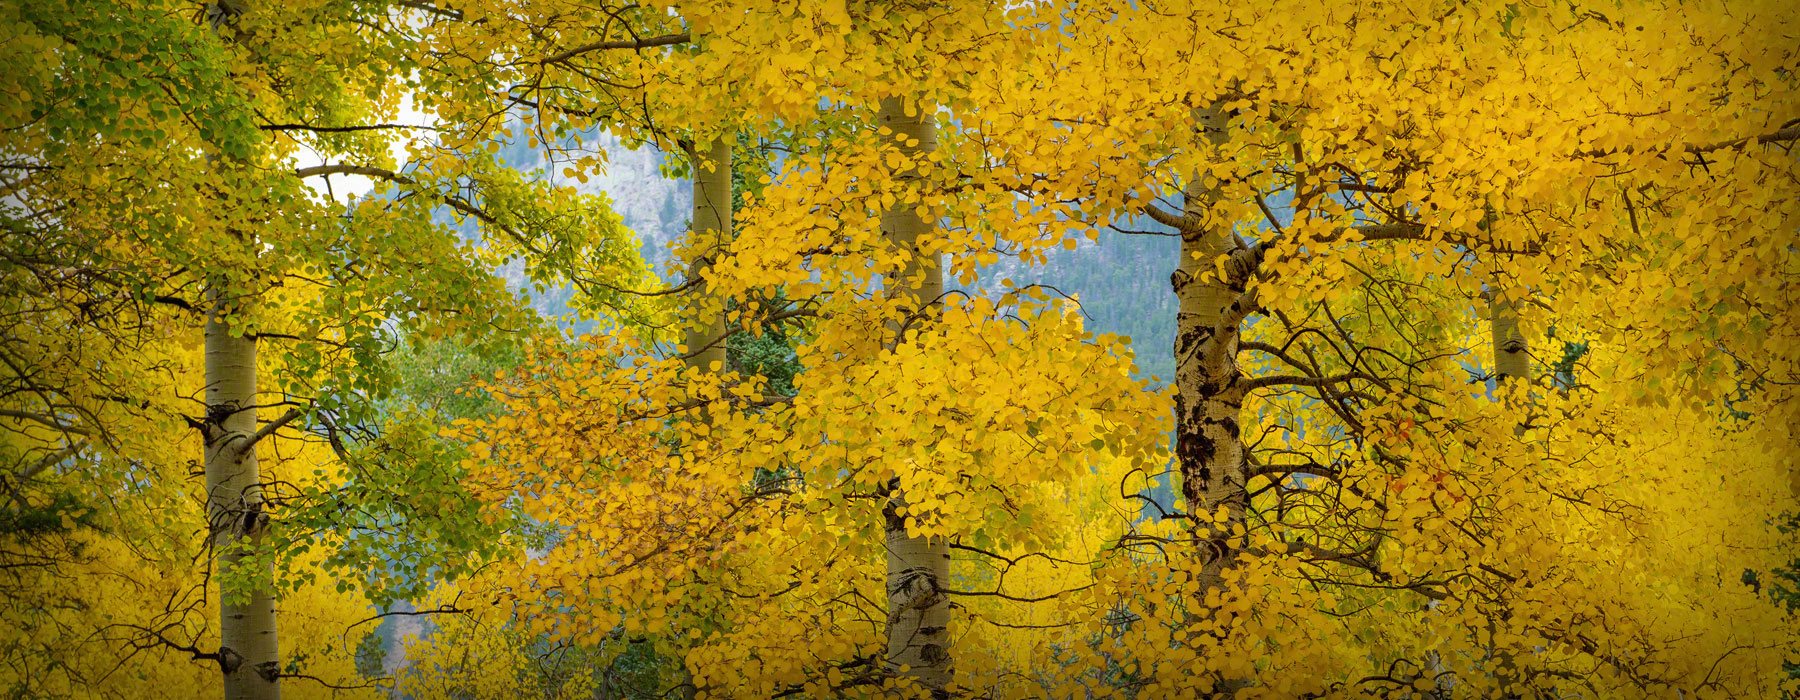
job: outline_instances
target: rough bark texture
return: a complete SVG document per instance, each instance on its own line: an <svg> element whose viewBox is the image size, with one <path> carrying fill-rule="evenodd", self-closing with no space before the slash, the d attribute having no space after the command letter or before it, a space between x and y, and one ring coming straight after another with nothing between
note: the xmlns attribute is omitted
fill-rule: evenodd
<svg viewBox="0 0 1800 700"><path fill-rule="evenodd" d="M1196 172L1185 186L1180 260L1170 282L1179 300L1175 341L1175 454L1186 510L1194 519L1191 531L1202 562L1199 593L1191 608L1192 619L1223 638L1234 624L1206 604L1208 593L1222 585L1223 574L1238 555L1234 533L1241 531L1247 508L1247 458L1239 423L1247 387L1236 361L1241 325L1254 301L1244 288L1252 268L1244 259L1227 266L1221 279L1216 259L1237 250L1230 226L1205 222L1206 210L1219 199L1222 184L1205 172ZM1197 110L1198 123L1213 145L1225 143L1227 118L1215 108ZM1214 677L1214 697L1231 697L1246 684L1242 679Z"/></svg>
<svg viewBox="0 0 1800 700"><path fill-rule="evenodd" d="M1208 562L1203 570L1205 587L1217 585L1218 577L1232 557L1231 524L1242 523L1247 502L1245 450L1239 434L1239 421L1245 390L1236 360L1243 310L1236 308L1244 292L1240 275L1203 280L1202 275L1215 268L1214 259L1235 249L1228 227L1198 225L1208 207L1218 199L1219 187L1209 176L1199 174L1191 178L1184 192L1185 219L1196 224L1183 232L1178 268L1170 280L1179 302L1174 352L1176 361L1175 452L1187 512L1204 522L1223 508L1226 522L1195 528ZM1225 118L1215 110L1204 110L1199 114L1202 127L1215 143L1223 142Z"/></svg>
<svg viewBox="0 0 1800 700"><path fill-rule="evenodd" d="M943 696L952 674L949 626L950 608L940 583L949 579L949 550L945 538L910 537L896 509L904 504L904 494L895 492L886 511L888 622L887 667L911 678L937 696ZM919 217L913 205L902 202L883 213L882 230L897 247L913 253L899 275L887 282L888 294L909 300L905 308L920 310L943 294L941 262L938 254L926 254L918 248L921 236L928 232L930 224ZM910 116L901 98L887 98L880 103L879 123L892 131L901 152L912 157L932 152L936 148L934 120L922 106L912 105ZM897 179L903 184L918 177L909 171Z"/></svg>
<svg viewBox="0 0 1800 700"><path fill-rule="evenodd" d="M731 183L732 153L730 145L720 138L702 150L697 148L689 152L695 168L692 185L693 211L691 223L697 247L690 274L698 276L719 256L731 240L733 220ZM685 342L689 352L688 365L702 369L723 368L726 360L726 342L718 336L723 332L723 309L715 307L708 313L707 286L703 281L690 288L687 298L688 315ZM705 319L697 317L704 312Z"/></svg>
<svg viewBox="0 0 1800 700"><path fill-rule="evenodd" d="M207 415L202 424L210 538L218 569L236 568L242 557L241 543L256 544L267 525L256 455L251 440L257 429L256 341L250 337L233 335L221 316L223 305L215 305L204 330ZM226 700L275 700L281 696L278 682L280 669L274 596L259 586L246 597L221 595L219 652ZM265 564L256 578L272 577L271 565Z"/></svg>

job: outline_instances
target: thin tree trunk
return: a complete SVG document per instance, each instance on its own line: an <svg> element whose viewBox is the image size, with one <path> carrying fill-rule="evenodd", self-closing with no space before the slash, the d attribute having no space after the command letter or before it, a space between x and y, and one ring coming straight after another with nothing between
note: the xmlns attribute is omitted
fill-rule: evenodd
<svg viewBox="0 0 1800 700"><path fill-rule="evenodd" d="M1519 379L1529 380L1529 358L1528 347L1519 326L1516 303L1496 289L1488 293L1496 395L1508 384ZM1501 699L1521 698L1520 689L1512 688L1519 676L1515 655L1509 650L1492 649L1492 640L1499 626L1492 617L1488 621L1490 649L1496 663L1495 675ZM1514 427L1514 434L1523 438L1529 420L1521 422ZM1511 609L1502 609L1500 621L1511 622Z"/></svg>
<svg viewBox="0 0 1800 700"><path fill-rule="evenodd" d="M911 678L935 697L945 697L952 672L949 604L940 583L949 580L949 549L944 537L910 537L896 508L905 505L904 495L895 488L885 513L888 609L886 662L889 668ZM920 250L920 239L932 226L917 214L915 205L902 201L883 213L882 230L896 247L912 254L899 274L886 282L889 295L906 299L905 308L918 313L942 296L943 282L940 256ZM881 100L878 122L892 131L898 150L910 158L923 157L936 149L934 120L923 105L897 97ZM907 171L897 177L902 184L919 178L915 171ZM918 287L910 287L915 279L921 280Z"/></svg>
<svg viewBox="0 0 1800 700"><path fill-rule="evenodd" d="M215 581L221 571L239 568L247 547L257 546L268 524L254 444L257 427L257 363L255 338L229 326L225 320L226 311L245 312L244 306L228 309L224 293L214 289L204 331L204 366L207 414L201 424L206 481L209 542L214 559ZM229 592L220 584L220 648L218 652L225 700L279 700L280 664L274 594L262 583L273 579L273 563L265 561L255 573L239 570L235 576L254 580L248 591ZM216 35L246 11L247 0L218 0L207 5L206 18Z"/></svg>
<svg viewBox="0 0 1800 700"><path fill-rule="evenodd" d="M688 154L694 170L692 184L693 211L691 224L696 250L688 275L697 280L731 241L733 221L732 198L732 148L722 137L718 137L703 151L698 147L689 147ZM685 295L682 322L686 329L687 366L700 371L724 371L727 359L727 343L724 337L724 314L722 306L709 296L707 283L698 282ZM692 700L699 690L693 674L684 661L679 672L679 697Z"/></svg>
<svg viewBox="0 0 1800 700"><path fill-rule="evenodd" d="M226 305L215 300L204 330L205 373L207 414L202 424L210 542L218 570L236 569L244 556L243 545L255 546L267 525L253 436L257 429L257 377L256 340L248 335L235 335L222 317ZM259 582L272 579L272 563L264 563L252 576L259 581L245 596L220 588L220 659L226 700L278 700L280 675L274 595Z"/></svg>
<svg viewBox="0 0 1800 700"><path fill-rule="evenodd" d="M694 169L692 186L693 210L691 225L695 240L696 254L689 274L697 278L722 252L731 240L733 221L731 180L732 168L732 148L723 138L719 136L702 152L699 147L690 148L689 153ZM691 354L686 362L692 367L709 370L716 366L722 370L726 360L726 341L720 337L724 329L723 308L708 296L707 285L702 281L691 288L686 297L685 344Z"/></svg>
<svg viewBox="0 0 1800 700"><path fill-rule="evenodd" d="M1490 316L1492 328L1492 344L1497 385L1504 384L1508 378L1529 377L1529 361L1528 348L1519 326L1516 304L1496 290L1490 296Z"/></svg>
<svg viewBox="0 0 1800 700"><path fill-rule="evenodd" d="M1219 586L1224 572L1236 555L1232 532L1244 523L1247 500L1246 454L1238 426L1246 389L1236 360L1242 315L1236 307L1244 292L1242 280L1203 277L1216 269L1214 259L1235 249L1229 228L1197 225L1220 196L1220 184L1203 172L1192 175L1184 190L1184 217L1195 224L1183 232L1178 266L1170 281L1179 302L1175 340L1175 453L1187 513L1198 520L1193 532L1203 560L1195 621L1222 627L1230 623L1204 607L1205 592ZM1226 119L1216 108L1198 110L1199 123L1213 144L1224 143ZM1222 689L1227 695L1239 684L1226 681ZM1222 514L1220 522L1209 520Z"/></svg>

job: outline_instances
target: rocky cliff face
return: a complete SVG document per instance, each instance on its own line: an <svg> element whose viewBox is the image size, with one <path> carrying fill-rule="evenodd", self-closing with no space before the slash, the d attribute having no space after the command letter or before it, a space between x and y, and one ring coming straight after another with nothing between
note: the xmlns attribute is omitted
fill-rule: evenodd
<svg viewBox="0 0 1800 700"><path fill-rule="evenodd" d="M1038 284L1050 286L1080 302L1087 329L1094 333L1111 333L1130 337L1140 377L1156 377L1158 386L1172 379L1174 368L1172 345L1176 300L1169 287L1169 274L1174 268L1179 248L1177 237L1153 235L1107 235L1098 243L1084 242L1073 251L1055 247L1044 265L1026 266L1014 259L1004 259L982 271L982 280L1009 278L1019 285ZM1164 230L1150 221L1127 226L1136 230Z"/></svg>
<svg viewBox="0 0 1800 700"><path fill-rule="evenodd" d="M1028 267L1008 258L983 271L982 280L996 280L1006 276L1021 284L1045 284L1080 300L1090 331L1130 336L1141 375L1167 381L1173 376L1172 336L1175 302L1167 284L1179 246L1176 238L1156 235L1109 235L1100 243L1085 243L1072 252L1056 248L1047 265ZM626 225L638 233L641 253L654 270L663 274L671 256L668 246L686 230L691 203L688 182L663 176L664 154L648 147L625 151L611 135L600 134L587 137L586 148L606 152L609 164L605 172L576 187L585 192L606 193ZM502 150L501 157L515 167L554 179L562 177L548 166L545 151L528 149L521 143ZM532 296L533 306L546 315L559 316L568 313L571 290L563 289ZM527 287L522 270L516 265L495 271L521 292ZM1147 220L1126 225L1129 229L1173 233Z"/></svg>

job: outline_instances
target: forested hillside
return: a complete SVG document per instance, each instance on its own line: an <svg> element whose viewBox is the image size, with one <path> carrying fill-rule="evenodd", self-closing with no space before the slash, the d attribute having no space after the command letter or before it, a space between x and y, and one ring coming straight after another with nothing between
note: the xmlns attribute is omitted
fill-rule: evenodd
<svg viewBox="0 0 1800 700"><path fill-rule="evenodd" d="M0 0L0 542L0 698L810 699L1419 699L1800 698L1800 17L1784 0L1090 2L595 0Z"/></svg>

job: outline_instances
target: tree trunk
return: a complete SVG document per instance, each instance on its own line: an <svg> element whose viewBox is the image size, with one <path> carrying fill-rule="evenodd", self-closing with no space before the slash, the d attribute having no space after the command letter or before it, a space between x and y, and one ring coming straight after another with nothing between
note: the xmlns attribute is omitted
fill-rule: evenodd
<svg viewBox="0 0 1800 700"><path fill-rule="evenodd" d="M1529 360L1528 347L1519 328L1516 304L1496 289L1489 293L1490 316L1496 396L1508 383L1522 378L1529 382ZM1518 681L1519 674L1515 655L1509 650L1493 649L1491 643L1499 624L1491 617L1488 621L1490 650L1495 662L1495 678L1502 700L1510 700L1521 697L1522 689L1513 687ZM1514 434L1523 438L1529 420L1521 422L1514 427ZM1510 609L1500 611L1500 622L1510 623L1512 616Z"/></svg>
<svg viewBox="0 0 1800 700"><path fill-rule="evenodd" d="M225 304L215 300L204 330L206 399L207 413L202 425L210 539L218 570L235 569L243 558L242 546L256 544L267 526L253 437L257 429L257 379L256 340L242 334L235 336L223 318ZM224 682L224 697L228 700L275 700L280 697L275 598L260 582L272 578L272 564L266 563L251 576L258 580L246 596L229 594L220 586L220 661Z"/></svg>
<svg viewBox="0 0 1800 700"><path fill-rule="evenodd" d="M1175 454L1187 514L1196 519L1192 532L1202 560L1200 587L1192 619L1222 635L1231 623L1205 606L1206 592L1219 586L1224 572L1236 556L1233 532L1244 525L1247 502L1246 450L1240 438L1239 420L1246 389L1236 360L1243 312L1239 305L1251 303L1244 295L1243 274L1231 274L1219 279L1215 259L1236 249L1228 226L1202 225L1206 210L1220 198L1221 185L1205 172L1195 172L1184 189L1184 219L1191 224L1183 229L1178 266L1170 281L1179 301L1175 339ZM1197 117L1209 140L1216 145L1226 141L1226 119L1216 108L1198 110ZM1218 678L1221 694L1228 697L1241 682Z"/></svg>
<svg viewBox="0 0 1800 700"><path fill-rule="evenodd" d="M731 243L731 146L721 136L703 151L689 147L688 155L693 165L693 234L695 241L695 258L688 274L696 280ZM725 338L719 338L725 327L725 310L707 298L706 283L697 283L688 291L688 317L684 321L688 330L688 366L700 369L725 369Z"/></svg>
<svg viewBox="0 0 1800 700"><path fill-rule="evenodd" d="M702 151L699 147L689 147L688 153L693 169L692 191L693 209L690 227L693 233L695 250L689 271L690 279L699 280L705 271L731 241L733 221L732 196L732 148L721 135ZM722 371L726 368L727 352L723 307L708 296L708 284L697 281L685 294L682 323L686 330L684 341L688 354L685 365L699 371ZM699 690L693 674L683 660L678 679L679 698L693 700Z"/></svg>
<svg viewBox="0 0 1800 700"><path fill-rule="evenodd" d="M1516 305L1496 290L1490 296L1490 315L1492 327L1492 343L1497 387L1509 378L1529 377L1529 363L1528 348L1519 327Z"/></svg>
<svg viewBox="0 0 1800 700"><path fill-rule="evenodd" d="M949 552L945 538L910 537L896 508L905 504L904 494L895 489L885 512L888 608L886 661L889 669L911 678L935 697L945 697L952 672L949 626L951 609L940 585L949 578ZM920 237L929 231L930 224L917 215L916 205L901 201L882 214L882 230L896 247L912 253L900 273L886 282L888 295L908 300L904 307L917 313L937 300L944 291L940 255L919 250ZM924 106L896 97L881 100L878 123L892 131L898 150L910 158L923 157L936 149L934 120ZM910 170L896 177L902 185L918 178L916 171ZM916 278L922 280L918 287L910 286Z"/></svg>
<svg viewBox="0 0 1800 700"><path fill-rule="evenodd" d="M1229 279L1202 279L1203 274L1215 269L1214 259L1235 249L1228 229L1194 227L1182 235L1179 264L1170 281L1179 301L1174 349L1176 364L1176 456L1187 512L1203 521L1223 509L1227 522L1198 529L1207 550L1206 586L1216 585L1218 576L1232 555L1229 525L1243 522L1246 500L1245 450L1239 435L1239 419L1245 392L1236 359L1242 314L1233 308L1243 293L1242 283ZM1185 218L1197 223L1219 195L1219 186L1205 174L1195 174L1184 189ZM1225 118L1210 108L1201 112L1200 122L1214 143L1223 142Z"/></svg>
<svg viewBox="0 0 1800 700"><path fill-rule="evenodd" d="M690 147L689 154L694 168L692 189L693 207L691 227L695 240L695 256L688 273L696 280L731 241L733 221L731 180L732 172L732 148L722 137L718 137L703 151L698 147ZM726 341L719 336L724 332L723 309L708 297L707 284L698 281L686 294L685 343L690 354L687 365L705 370L723 369L726 361Z"/></svg>

